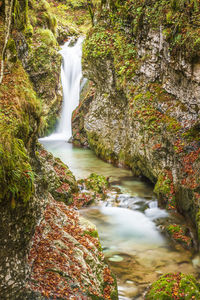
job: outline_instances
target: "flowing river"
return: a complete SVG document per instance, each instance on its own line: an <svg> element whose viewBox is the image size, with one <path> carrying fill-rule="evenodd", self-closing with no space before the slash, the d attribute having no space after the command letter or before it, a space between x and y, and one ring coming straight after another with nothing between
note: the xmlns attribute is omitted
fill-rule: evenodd
<svg viewBox="0 0 200 300"><path fill-rule="evenodd" d="M169 242L159 231L156 225L156 220L165 220L168 216L167 212L158 208L156 199L153 193L153 186L149 183L145 182L133 177L131 171L125 169L117 168L97 158L91 150L78 148L67 142L71 134L71 113L78 104L79 99L81 72L81 48L82 40L80 37L78 41L72 48L67 42L62 48L61 53L63 57L63 64L61 73L64 97L60 121L53 135L40 140L47 150L67 164L77 179L86 177L92 172L103 175L110 178L111 184L120 188L122 190L117 194L111 192L107 201L98 203L86 209L82 209L80 212L83 216L92 221L97 227L101 243L106 259L112 270L117 276L119 295L119 299L123 300L128 299L144 299L144 292L147 286L158 278L162 274L170 272L181 272L189 274L197 275L198 271L197 266L198 258L193 258L189 251L171 247Z"/></svg>

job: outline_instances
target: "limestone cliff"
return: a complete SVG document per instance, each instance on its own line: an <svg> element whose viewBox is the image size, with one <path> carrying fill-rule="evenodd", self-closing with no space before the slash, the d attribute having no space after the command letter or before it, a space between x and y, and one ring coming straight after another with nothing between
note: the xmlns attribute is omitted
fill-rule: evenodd
<svg viewBox="0 0 200 300"><path fill-rule="evenodd" d="M189 217L196 226L198 233L200 221L199 215L200 197L200 135L199 131L200 87L200 37L199 33L200 27L200 10L198 1L129 1L102 1L102 5L97 14L98 22L88 34L83 47L83 63L84 75L94 83L93 92L87 92L93 97L88 106L80 105L74 115L74 139L77 143L87 139L90 147L102 158L114 164L129 166L133 171L134 175L148 177L155 185L155 192L158 196L162 204L167 205L167 209L177 209L187 217ZM87 95L84 101L88 101Z"/></svg>

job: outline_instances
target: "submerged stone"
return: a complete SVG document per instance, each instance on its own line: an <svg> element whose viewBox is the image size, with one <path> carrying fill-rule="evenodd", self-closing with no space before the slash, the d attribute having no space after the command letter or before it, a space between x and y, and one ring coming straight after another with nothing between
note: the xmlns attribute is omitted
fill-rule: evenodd
<svg viewBox="0 0 200 300"><path fill-rule="evenodd" d="M109 258L108 260L114 262L120 262L124 260L124 258L118 255L114 255L114 256Z"/></svg>

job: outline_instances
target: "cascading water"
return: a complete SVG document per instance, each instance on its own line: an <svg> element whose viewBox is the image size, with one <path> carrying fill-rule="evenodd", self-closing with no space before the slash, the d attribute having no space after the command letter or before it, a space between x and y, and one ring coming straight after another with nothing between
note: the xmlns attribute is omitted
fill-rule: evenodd
<svg viewBox="0 0 200 300"><path fill-rule="evenodd" d="M66 42L62 48L60 52L63 58L63 62L61 70L61 79L63 90L63 103L61 112L61 116L57 127L54 133L49 136L39 140L61 140L68 141L72 134L71 123L71 118L73 110L78 106L79 102L80 89L81 89L80 81L82 76L81 58L82 52L82 45L83 39L81 36L74 45L70 47L70 41Z"/></svg>

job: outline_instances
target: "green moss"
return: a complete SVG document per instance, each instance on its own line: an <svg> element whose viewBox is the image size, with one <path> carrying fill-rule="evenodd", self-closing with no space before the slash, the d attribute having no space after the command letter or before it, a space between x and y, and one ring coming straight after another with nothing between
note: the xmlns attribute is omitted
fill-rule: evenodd
<svg viewBox="0 0 200 300"><path fill-rule="evenodd" d="M95 152L97 156L109 162L114 164L117 163L118 159L115 153L110 149L104 145L103 140L102 142L96 134L97 133L91 132L86 132L87 135L87 139L89 144L91 148Z"/></svg>
<svg viewBox="0 0 200 300"><path fill-rule="evenodd" d="M27 39L28 38L29 38L33 36L33 27L30 23L29 25L27 25L24 32Z"/></svg>
<svg viewBox="0 0 200 300"><path fill-rule="evenodd" d="M13 39L9 39L7 43L7 47L6 45L7 49L9 49L12 53L16 54L16 48L15 41Z"/></svg>
<svg viewBox="0 0 200 300"><path fill-rule="evenodd" d="M44 23L47 23L47 25L50 31L51 30L55 35L56 31L57 23L57 19L55 15L51 14L48 10L47 12L44 12L41 17Z"/></svg>
<svg viewBox="0 0 200 300"><path fill-rule="evenodd" d="M154 192L157 196L162 205L166 206L166 208L171 209L175 209L176 207L175 194L175 190L173 182L173 177L170 170L164 170L163 173L159 174L158 177L156 184L154 188Z"/></svg>
<svg viewBox="0 0 200 300"><path fill-rule="evenodd" d="M137 1L133 0L121 2L114 0L111 6L111 1L106 1L104 2L109 3L110 9L105 6L98 11L99 22L90 33L88 40L91 46L95 39L98 40L100 47L98 49L94 46L93 56L100 54L100 48L103 50L103 55L107 53L108 49L106 45L108 40L110 40L110 53L113 53L115 41L117 42L123 39L123 35L129 35L130 40L125 43L125 46L129 45L132 52L132 56L134 57L134 42L138 35L142 33L145 36L150 28L159 31L160 29L160 24L162 24L163 32L170 45L169 49L172 56L177 56L177 52L180 52L190 60L199 56L199 25L200 13L198 0L185 0L157 1L149 2L144 5L143 1ZM100 26L104 27L107 22L107 32L105 35L105 41L101 39L98 33L101 33ZM112 34L113 38L108 38L109 31ZM124 47L122 42L120 48ZM125 53L128 53L129 51L125 49ZM123 67L120 72L124 72ZM125 66L124 62L121 67ZM86 50L90 50L86 46ZM122 58L123 61L127 59Z"/></svg>
<svg viewBox="0 0 200 300"><path fill-rule="evenodd" d="M37 30L35 34L37 35L37 38L41 40L43 44L44 43L47 46L52 46L50 47L58 46L58 44L56 40L54 35L51 30L47 29L44 29L41 28L37 29Z"/></svg>
<svg viewBox="0 0 200 300"><path fill-rule="evenodd" d="M0 86L0 92L4 97L4 101L2 104L0 114L0 179L1 183L0 190L0 202L9 202L12 208L15 208L18 204L27 202L34 193L34 174L30 162L28 154L29 149L34 150L33 132L36 137L38 126L39 128L40 103L34 91L27 75L19 61L18 60L11 70L11 81L7 80L3 86ZM12 40L8 44L9 49L16 48Z"/></svg>
<svg viewBox="0 0 200 300"><path fill-rule="evenodd" d="M87 234L91 236L91 237L98 238L99 238L99 236L97 230L86 230L88 231L84 231L83 235Z"/></svg>
<svg viewBox="0 0 200 300"><path fill-rule="evenodd" d="M167 226L167 231L171 234L177 233L181 231L181 226L179 225L171 225Z"/></svg>
<svg viewBox="0 0 200 300"><path fill-rule="evenodd" d="M165 174L160 174L158 177L158 179L154 188L154 194L155 192L158 196L160 194L165 195L169 193L170 193L170 186L171 182L169 178L166 179L165 176Z"/></svg>
<svg viewBox="0 0 200 300"><path fill-rule="evenodd" d="M132 43L119 31L113 29L102 24L95 26L88 34L86 39L83 44L83 62L95 59L99 57L104 58L108 57L113 59L114 65L116 71L117 77L117 84L124 84L126 80L131 78L135 73L137 66L134 59L136 55L136 49L133 43Z"/></svg>
<svg viewBox="0 0 200 300"><path fill-rule="evenodd" d="M109 186L109 184L106 178L102 175L98 175L94 173L92 173L85 181L85 185L87 189L90 189L98 193L103 193Z"/></svg>
<svg viewBox="0 0 200 300"><path fill-rule="evenodd" d="M25 29L28 23L28 0L21 1L17 0L15 0L14 5L13 15L14 17L14 22L17 29L21 31Z"/></svg>
<svg viewBox="0 0 200 300"><path fill-rule="evenodd" d="M172 239L177 242L182 244L182 246L187 247L191 247L192 245L192 240L190 236L188 236L189 230L186 226L182 225L172 224L166 227L166 230Z"/></svg>
<svg viewBox="0 0 200 300"><path fill-rule="evenodd" d="M45 11L49 10L50 6L48 2L45 0L36 1L38 0L32 0L32 4L34 9L36 9L40 11Z"/></svg>
<svg viewBox="0 0 200 300"><path fill-rule="evenodd" d="M54 114L55 115L49 116L48 114L48 120L45 119L43 124L42 125L40 133L40 136L47 136L49 135L55 130L57 122L58 122L59 118L59 117Z"/></svg>
<svg viewBox="0 0 200 300"><path fill-rule="evenodd" d="M200 291L199 289L199 285L194 277L190 275L185 275L181 273L174 274L170 273L165 275L164 275L158 280L154 283L152 285L150 289L145 298L147 300L156 300L156 299L160 300L183 299L187 300L194 299L199 299L199 295Z"/></svg>
<svg viewBox="0 0 200 300"><path fill-rule="evenodd" d="M17 60L17 53L15 41L13 39L9 39L6 46L6 49L9 50L11 57L10 56L9 61L12 61L10 62L15 63Z"/></svg>
<svg viewBox="0 0 200 300"><path fill-rule="evenodd" d="M22 140L15 138L10 128L5 128L5 124L1 123L0 126L1 139L0 148L0 179L1 183L0 190L0 202L5 201L10 201L12 208L14 208L17 201L27 202L30 198L34 190L34 175L32 169L30 165L28 156Z"/></svg>

